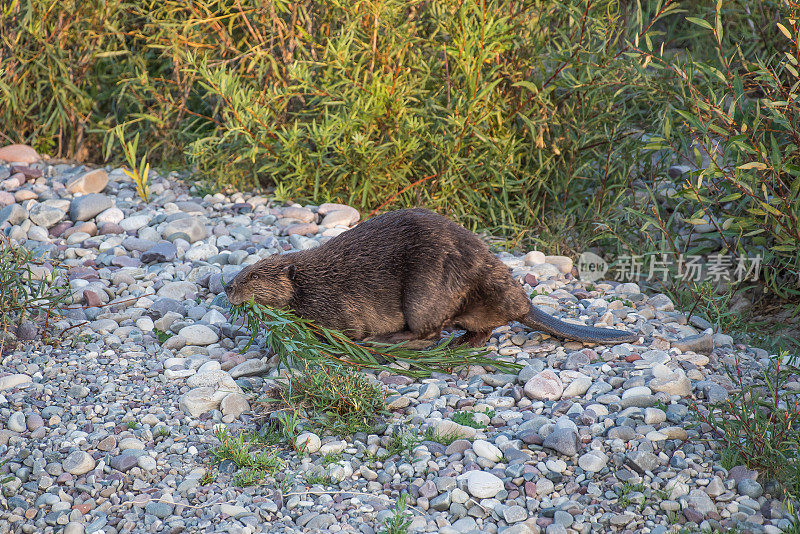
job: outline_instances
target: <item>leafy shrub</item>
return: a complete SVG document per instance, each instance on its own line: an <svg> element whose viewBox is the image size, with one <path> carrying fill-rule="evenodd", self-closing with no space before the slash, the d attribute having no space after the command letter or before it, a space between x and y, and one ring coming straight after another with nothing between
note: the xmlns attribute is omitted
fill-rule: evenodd
<svg viewBox="0 0 800 534"><path fill-rule="evenodd" d="M677 196L679 203L669 220L658 211L645 223L661 230L669 252L689 250L692 254L710 254L719 251L739 257L761 256L763 280L767 288L783 298L797 299L800 295L800 174L800 138L797 132L800 109L796 96L800 55L796 26L786 13L782 23L770 22L782 34L784 54L768 59L752 59L738 50L724 47L723 13L719 4L713 17L689 19L699 28L711 36L716 52L711 59L703 60L687 55L668 58L655 47L638 53L651 67L673 83L664 85L667 101L658 135L653 135L644 148L677 156L679 163L687 163L698 170L685 179ZM702 232L683 233L678 227L686 223L703 228Z"/></svg>
<svg viewBox="0 0 800 534"><path fill-rule="evenodd" d="M24 321L35 327L42 336L48 336L54 322L61 317L63 308L67 303L70 297L69 289L57 269L38 258L34 253L23 247L14 245L0 233L0 356L17 338L18 330Z"/></svg>
<svg viewBox="0 0 800 534"><path fill-rule="evenodd" d="M745 376L737 361L736 367L729 369L729 375L738 389L727 400L711 407L707 412L694 404L693 408L700 421L710 426L711 430L724 446L722 454L729 468L739 463L743 463L782 483L785 490L795 498L800 497L800 465L797 460L800 449L800 399L798 392L786 388L789 378L797 377L800 369L781 363L788 354L784 353L780 358L773 358L772 367L753 379Z"/></svg>
<svg viewBox="0 0 800 534"><path fill-rule="evenodd" d="M512 245L522 240L547 240L554 249L577 249L598 241L607 246L618 241L635 250L665 246L650 241L649 231L661 232L666 243L677 232L671 225L631 230L641 214L658 215L635 201L632 184L641 177L660 177L676 155L702 169L687 181L674 222L706 220L715 227L700 240L736 252L762 250L768 287L790 299L797 291L797 169L795 75L797 69L796 8L780 0L705 0L681 5L675 0L616 1L506 0L418 3L389 0L379 3L299 2L244 0L120 0L53 3L45 0L11 0L0 9L0 89L5 105L0 108L6 141L28 141L44 152L67 157L122 158L117 126L128 125L124 148L139 135L146 162L163 165L192 163L200 178L224 187L274 186L280 199L348 202L366 211L424 204L469 225L506 236ZM144 164L128 165L144 179ZM660 149L649 159L640 148Z"/></svg>
<svg viewBox="0 0 800 534"><path fill-rule="evenodd" d="M290 375L285 386L278 393L280 400L286 405L321 429L337 434L350 434L361 431L368 431L372 429L378 416L385 412L384 397L382 390L353 368L336 365L312 365L304 364L300 373Z"/></svg>
<svg viewBox="0 0 800 534"><path fill-rule="evenodd" d="M648 84L630 84L627 60L621 55L628 24L616 1L606 0L576 3L551 0L415 3L392 0L378 4L326 2L264 3L253 0L160 0L63 3L12 0L0 13L0 30L9 37L0 44L0 90L10 103L0 113L15 141L31 141L46 152L64 156L116 155L114 126L124 123L140 134L150 162L179 161L186 147L188 159L223 185L276 184L280 195L297 199L345 201L366 209L426 204L473 226L507 231L524 230L554 213L580 220L602 216L626 184L636 143L630 129L647 123L651 109L634 98ZM631 94L616 98L624 88Z"/></svg>

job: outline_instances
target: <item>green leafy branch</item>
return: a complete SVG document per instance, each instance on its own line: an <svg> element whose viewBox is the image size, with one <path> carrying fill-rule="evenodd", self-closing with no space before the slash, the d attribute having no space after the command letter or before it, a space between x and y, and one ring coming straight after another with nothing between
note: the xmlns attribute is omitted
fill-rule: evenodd
<svg viewBox="0 0 800 534"><path fill-rule="evenodd" d="M142 156L141 160L138 164L136 157L138 148L139 136L139 132L137 132L132 140L128 141L125 136L124 125L121 124L114 128L114 132L122 149L129 168L123 169L126 175L135 183L138 196L145 202L149 202L150 198L149 186L150 178L149 174L150 166L146 154Z"/></svg>
<svg viewBox="0 0 800 534"><path fill-rule="evenodd" d="M475 365L490 366L504 372L516 372L521 368L518 364L487 358L487 351L464 346L451 346L449 341L426 350L414 350L406 348L400 343L391 345L383 344L363 344L352 341L339 331L323 327L310 320L302 318L287 310L279 310L251 302L232 308L231 321L245 317L250 335L249 347L259 334L263 332L266 346L286 362L290 360L308 363L337 363L366 369L381 370L417 378L429 377L432 372L449 372L457 368Z"/></svg>

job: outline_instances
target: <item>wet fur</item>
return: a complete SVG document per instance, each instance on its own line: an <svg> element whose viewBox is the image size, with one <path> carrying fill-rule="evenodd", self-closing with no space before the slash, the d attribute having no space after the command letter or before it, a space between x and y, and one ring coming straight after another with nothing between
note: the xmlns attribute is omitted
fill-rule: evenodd
<svg viewBox="0 0 800 534"><path fill-rule="evenodd" d="M390 212L371 219L313 249L269 257L243 269L225 289L231 304L242 304L254 296L257 303L268 306L292 308L297 314L327 327L344 331L353 339L392 342L409 341L407 346L420 348L436 341L444 327L456 327L467 331L460 341L477 346L484 344L494 328L515 321L560 337L611 344L636 340L636 336L622 331L572 325L549 316L531 304L521 285L514 281L509 270L476 235L446 218L421 208Z"/></svg>

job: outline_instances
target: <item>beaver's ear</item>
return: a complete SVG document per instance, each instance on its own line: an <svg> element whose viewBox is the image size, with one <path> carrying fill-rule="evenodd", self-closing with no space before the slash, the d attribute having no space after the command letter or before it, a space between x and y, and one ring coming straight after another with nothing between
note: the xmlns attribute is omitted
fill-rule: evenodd
<svg viewBox="0 0 800 534"><path fill-rule="evenodd" d="M296 266L293 264L289 264L291 265L288 265L283 269L289 279L289 280L293 280L296 274Z"/></svg>

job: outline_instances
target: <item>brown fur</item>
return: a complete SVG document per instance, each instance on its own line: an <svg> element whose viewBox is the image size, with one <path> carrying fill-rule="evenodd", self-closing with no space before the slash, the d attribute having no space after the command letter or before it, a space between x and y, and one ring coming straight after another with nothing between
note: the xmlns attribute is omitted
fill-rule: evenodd
<svg viewBox="0 0 800 534"><path fill-rule="evenodd" d="M256 303L277 308L289 307L299 315L327 327L345 331L352 339L390 342L409 341L408 347L420 348L436 341L444 327L456 327L467 331L460 341L477 346L484 344L494 328L515 321L565 338L606 343L633 341L636 336L622 331L572 325L551 317L532 305L521 286L513 280L510 271L477 236L446 218L421 208L390 212L371 219L311 250L272 256L243 269L226 288L227 299L236 306L255 297Z"/></svg>

